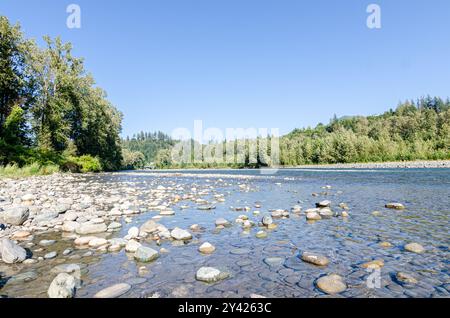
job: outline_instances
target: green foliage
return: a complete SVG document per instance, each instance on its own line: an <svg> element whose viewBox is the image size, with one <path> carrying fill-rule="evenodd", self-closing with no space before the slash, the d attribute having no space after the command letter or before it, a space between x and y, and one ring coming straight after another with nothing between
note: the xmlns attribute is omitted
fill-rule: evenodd
<svg viewBox="0 0 450 318"><path fill-rule="evenodd" d="M155 164L157 168L162 169L171 167L172 164L171 151L170 149L162 149L158 151L158 152L155 159Z"/></svg>
<svg viewBox="0 0 450 318"><path fill-rule="evenodd" d="M127 170L139 169L144 167L145 165L145 158L144 154L138 151L133 152L127 149L123 149L122 152L122 169Z"/></svg>
<svg viewBox="0 0 450 318"><path fill-rule="evenodd" d="M282 166L292 166L308 164L321 164L396 161L450 159L450 101L437 98L426 97L415 101L408 101L399 105L395 111L391 110L381 115L364 117L360 116L354 117L333 118L328 125L319 124L314 128L296 129L289 134L280 138L280 162ZM158 151L155 161L157 168L169 168L256 167L267 165L268 160L263 160L258 156L257 164L249 161L249 144L247 143L244 150L245 157L243 163L235 158L235 162L230 164L218 163L192 163L176 164L172 162L169 148ZM234 144L238 141L229 141L225 144ZM258 148L260 139L258 138ZM266 144L270 145L269 140Z"/></svg>
<svg viewBox="0 0 450 318"><path fill-rule="evenodd" d="M333 118L328 126L319 125L313 129L297 129L281 139L281 164L286 165L296 165L305 164L369 162L392 161L450 159L450 100L445 101L437 97L427 97L414 101L409 101L400 104L395 111L390 111L378 116Z"/></svg>
<svg viewBox="0 0 450 318"><path fill-rule="evenodd" d="M4 166L0 166L0 177L13 178L19 178L37 175L46 175L55 173L59 171L59 165L41 165L35 161L35 163L21 167L16 164L8 165Z"/></svg>
<svg viewBox="0 0 450 318"><path fill-rule="evenodd" d="M132 152L139 152L143 154L145 158L145 164L150 165L156 162L158 152L165 149L169 149L175 145L176 141L169 136L161 132L150 133L146 132L141 132L131 137L133 138L128 137L122 141L123 148L128 150Z"/></svg>
<svg viewBox="0 0 450 318"><path fill-rule="evenodd" d="M18 25L12 27L6 17L0 16L0 164L15 163L19 165L25 165L35 161L41 164L51 163L60 164L64 157L73 156L88 158L96 157L95 162L91 160L83 161L83 170L98 170L97 160L105 170L119 169L122 161L120 137L122 115L106 98L106 93L95 85L95 80L84 70L83 59L72 56L72 47L70 43L63 43L60 38L52 39L44 36L46 47L41 49L32 41L25 39Z"/></svg>
<svg viewBox="0 0 450 318"><path fill-rule="evenodd" d="M76 171L71 170L74 168L68 169L72 172L81 172L85 173L90 172L99 172L103 170L101 162L99 158L90 156L91 155L82 155L84 156L76 157L68 157L64 162L61 167L76 167Z"/></svg>

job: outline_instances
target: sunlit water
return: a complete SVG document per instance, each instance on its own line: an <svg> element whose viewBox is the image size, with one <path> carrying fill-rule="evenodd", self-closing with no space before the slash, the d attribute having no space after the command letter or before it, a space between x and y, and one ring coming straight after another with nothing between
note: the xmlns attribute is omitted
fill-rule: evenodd
<svg viewBox="0 0 450 318"><path fill-rule="evenodd" d="M210 186L216 191L202 197L212 202L214 193L224 194L227 201L215 204L216 210L200 211L193 202L182 201L173 207L176 212L175 216L162 218L159 222L170 228L179 227L187 229L195 222L206 229L194 235L194 240L183 246L173 246L170 241L163 242L160 247L150 240L146 245L156 248L164 247L170 251L154 262L146 265L149 273L139 273L138 269L141 265L123 251L116 253L99 253L77 260L58 258L27 267L16 266L17 273L33 273L38 274L28 281L9 279L0 290L0 295L11 297L46 297L47 288L55 275L48 271L59 263L82 263L82 286L77 291L76 297L91 297L101 289L120 282L132 284L132 289L121 297L148 297L157 292L161 297L173 297L172 292L182 287L184 297L248 297L253 293L271 297L315 297L326 296L315 287L315 280L326 273L336 273L344 277L349 288L339 296L346 297L450 297L449 259L450 170L446 169L302 170L289 169L280 171L274 175L262 175L256 170L182 171L193 175L184 178L173 171L167 177L155 176L155 172L140 172L105 174L87 177L92 181L104 183L107 187L126 182L137 189L145 189L156 180L164 186L185 185L186 190L193 185L200 190ZM279 226L264 239L257 239L254 234L262 228L254 227L246 234L234 220L243 213L256 222L271 209L289 209L297 203L305 209L314 207L315 203L324 199L331 200L333 211L340 211L338 204L344 201L349 207L350 218L346 219L340 217L308 223L303 214L295 215L291 213L290 218L274 220ZM213 266L230 272L232 277L214 284L206 284L195 280L195 273L201 266ZM371 273L359 266L364 262L380 258L386 263L381 270L381 288L369 288L366 282ZM328 267L318 267L301 261L298 257L299 253L306 250L326 255L330 260ZM123 228L111 237L123 237L131 226L139 226L158 213L148 212L134 217L131 224L123 223ZM394 277L398 271L412 273L419 281L415 286L401 286ZM56 238L60 241L51 248L60 252L73 245L71 240L61 240L61 234L48 234L35 239ZM403 246L411 242L421 243L427 250L422 255L403 251ZM216 246L216 252L206 256L198 252L198 245L206 240ZM214 222L221 216L233 223L232 227L216 232ZM404 211L388 210L383 207L387 202L401 202L408 208ZM231 185L223 186L213 175L228 175L225 181ZM230 210L230 206L252 208L250 212L238 212ZM382 240L393 243L393 248L383 248L378 245ZM249 185L250 191L243 191L237 186L241 183ZM267 258L281 258L274 264L267 264ZM176 207L186 203L192 208L181 210ZM254 177L247 180L232 177L243 175ZM380 217L371 215L374 210L381 211ZM261 202L261 209L254 208L255 202ZM254 216L253 210L260 210L262 215ZM83 255L87 250L73 252ZM322 189L329 184L331 189ZM320 194L315 198L312 193Z"/></svg>

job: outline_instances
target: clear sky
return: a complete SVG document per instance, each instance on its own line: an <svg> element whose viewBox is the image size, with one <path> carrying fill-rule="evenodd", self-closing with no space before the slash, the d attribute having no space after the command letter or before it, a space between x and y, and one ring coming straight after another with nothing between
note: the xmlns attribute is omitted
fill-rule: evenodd
<svg viewBox="0 0 450 318"><path fill-rule="evenodd" d="M397 105L399 101L428 94L446 97L450 95L450 1L446 0L144 0L113 1L93 0L0 0L0 14L5 15L13 22L20 22L26 35L41 41L42 35L61 36L63 40L73 42L75 55L84 57L86 67L94 76L98 84L107 91L109 98L124 114L123 136L142 130L148 131L161 130L170 134L175 127L192 128L194 119L203 120L204 126L222 128L275 127L286 133L297 127L314 126L319 122L327 123L332 116L377 114ZM66 24L66 7L73 2L81 7L81 29L67 29ZM366 28L367 6L372 3L380 4L382 28L378 30Z"/></svg>

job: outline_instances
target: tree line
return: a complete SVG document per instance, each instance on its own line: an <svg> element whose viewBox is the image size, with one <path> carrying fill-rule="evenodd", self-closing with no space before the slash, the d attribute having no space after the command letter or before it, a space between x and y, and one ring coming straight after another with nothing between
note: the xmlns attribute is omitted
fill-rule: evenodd
<svg viewBox="0 0 450 318"><path fill-rule="evenodd" d="M395 110L390 110L381 115L367 116L356 116L339 118L335 117L326 125L321 123L313 128L297 129L279 139L279 162L281 166L292 166L310 164L321 164L398 161L450 159L450 100L428 96L400 103ZM227 167L239 168L246 167L258 167L270 165L270 160L258 158L256 163L249 161L250 144L248 141L245 145L245 155L244 162L227 164L203 163L174 163L171 154L171 148L160 149L155 158L155 165L160 168L185 168L194 167L198 168ZM234 143L238 141L223 141L224 157L227 143ZM270 142L266 141L268 148L268 154L270 158ZM262 139L257 139L256 143L258 148Z"/></svg>
<svg viewBox="0 0 450 318"><path fill-rule="evenodd" d="M107 99L105 91L95 85L94 79L84 68L83 59L73 56L71 43L62 43L61 38L44 37L45 47L41 48L32 40L25 38L18 24L12 25L5 16L0 16L0 165L12 164L25 165L38 162L42 164L53 163L69 169L80 167L90 170L114 170L120 168L123 160L120 137L122 115Z"/></svg>
<svg viewBox="0 0 450 318"><path fill-rule="evenodd" d="M281 139L280 143L281 163L285 165L320 164L395 161L427 160L450 159L450 101L428 96L414 101L407 101L399 104L395 110L390 110L381 115L371 116L361 116L338 118L333 118L328 125L319 124L313 129L297 129Z"/></svg>

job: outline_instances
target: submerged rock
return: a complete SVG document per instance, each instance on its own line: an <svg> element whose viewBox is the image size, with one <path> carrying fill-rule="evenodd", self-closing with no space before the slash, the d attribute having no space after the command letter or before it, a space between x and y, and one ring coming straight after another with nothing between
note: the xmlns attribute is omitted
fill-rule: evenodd
<svg viewBox="0 0 450 318"><path fill-rule="evenodd" d="M256 234L256 238L267 238L268 234L267 236L267 232L263 231L258 231Z"/></svg>
<svg viewBox="0 0 450 318"><path fill-rule="evenodd" d="M73 298L75 294L76 283L76 279L72 276L66 273L59 273L52 282L48 290L48 294L49 298Z"/></svg>
<svg viewBox="0 0 450 318"><path fill-rule="evenodd" d="M396 274L396 278L400 283L407 284L416 284L418 283L417 279L410 274L408 273L403 272L399 272Z"/></svg>
<svg viewBox="0 0 450 318"><path fill-rule="evenodd" d="M196 275L196 279L204 282L211 283L219 281L225 279L229 277L229 273L223 272L218 269L211 267L202 267L197 271Z"/></svg>
<svg viewBox="0 0 450 318"><path fill-rule="evenodd" d="M52 259L56 257L57 256L57 252L55 251L51 251L53 252L50 252L44 255L44 259Z"/></svg>
<svg viewBox="0 0 450 318"><path fill-rule="evenodd" d="M230 222L223 218L220 218L216 220L215 223L216 226L223 226L225 227L230 225Z"/></svg>
<svg viewBox="0 0 450 318"><path fill-rule="evenodd" d="M121 284L116 284L112 286L106 288L98 292L94 295L94 298L116 298L126 293L131 289L131 285L124 283L119 283Z"/></svg>

